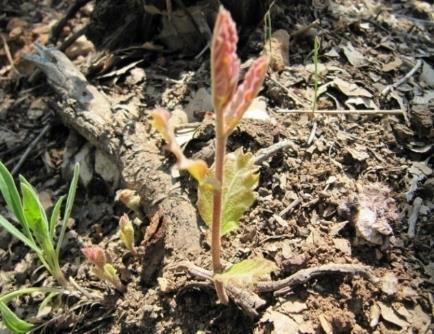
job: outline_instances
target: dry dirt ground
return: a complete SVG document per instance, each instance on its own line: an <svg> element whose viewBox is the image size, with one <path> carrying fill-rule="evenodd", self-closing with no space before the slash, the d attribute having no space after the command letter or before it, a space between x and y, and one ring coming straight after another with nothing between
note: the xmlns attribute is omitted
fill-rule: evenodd
<svg viewBox="0 0 434 334"><path fill-rule="evenodd" d="M81 182L61 259L65 273L83 287L97 291L103 296L102 300L57 299L38 313L39 295L32 295L15 300L10 305L19 315L38 324L37 332L56 333L432 333L434 270L433 236L434 180L433 176L434 46L434 7L429 1L275 1L270 10L273 35L271 43L264 43L264 25L251 30L239 49L242 61L247 62L268 46L272 51L273 62L260 95L250 113L229 139L229 152L239 148L258 154L278 142L287 140L285 147L265 157L259 164L260 180L255 204L242 219L241 228L223 239L223 258L230 264L257 254L273 260L279 269L271 274L274 281L303 270L326 264L366 265L375 278L333 271L325 271L280 293L257 292L266 302L256 318L250 318L235 302L227 306L217 304L214 289L180 270L168 274L162 263L133 257L123 248L118 236L118 219L125 211L136 223L136 242L145 251L155 246L148 241L157 223L145 215L140 217L115 199L116 190L127 187L111 161L64 124L58 116L59 110L65 103L30 62L23 60L24 54L34 52L32 43L48 44L52 27L74 1L4 1L0 4L0 159L15 175L22 174L36 187L46 208L50 209L57 197L66 192L72 163L80 160L82 168ZM172 51L168 36L112 50L98 50L82 35L64 52L99 90L122 105L133 99L139 111L130 124L141 123L161 149L161 160L167 168L175 162L149 126L148 112L159 104L175 114L178 139L186 145L186 154L212 161L213 133L207 124L212 115L209 103L209 50L191 55L181 50ZM55 284L33 254L21 243L0 229L0 293L19 288ZM116 292L95 277L80 252L80 247L93 243L106 248L127 289L124 295ZM91 0L66 23L59 36L58 46L88 24L95 3ZM188 176L169 168L175 188L180 188L185 199L196 203L196 185ZM201 249L195 257L184 259L210 269L208 230L200 224ZM315 35L320 39L317 70L312 59ZM316 81L318 85L317 110L330 110L311 114ZM12 219L1 200L0 213ZM170 194L153 194L155 201ZM165 268L175 264L165 261ZM0 322L0 333L6 332Z"/></svg>

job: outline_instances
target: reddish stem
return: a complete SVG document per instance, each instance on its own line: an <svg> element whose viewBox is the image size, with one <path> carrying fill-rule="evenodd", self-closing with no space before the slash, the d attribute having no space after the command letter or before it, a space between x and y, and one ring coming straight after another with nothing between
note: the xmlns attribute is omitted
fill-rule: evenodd
<svg viewBox="0 0 434 334"><path fill-rule="evenodd" d="M224 178L224 161L226 141L226 137L224 133L224 128L223 111L216 111L216 141L215 164L215 175L217 183L213 196L213 210L212 233L211 247L213 267L213 273L220 273L223 269L221 262L221 257L220 253L221 249L221 237L220 233L222 212L222 194ZM228 299L222 283L215 281L215 286L218 297L222 304L228 304Z"/></svg>

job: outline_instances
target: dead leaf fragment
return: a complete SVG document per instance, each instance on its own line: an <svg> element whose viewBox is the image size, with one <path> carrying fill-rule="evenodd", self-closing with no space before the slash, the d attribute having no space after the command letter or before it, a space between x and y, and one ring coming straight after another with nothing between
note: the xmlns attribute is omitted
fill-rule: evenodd
<svg viewBox="0 0 434 334"><path fill-rule="evenodd" d="M257 98L255 98L243 116L243 119L253 119L260 120L266 122L270 122L271 119L267 111L267 107L266 103L263 99Z"/></svg>
<svg viewBox="0 0 434 334"><path fill-rule="evenodd" d="M280 334L297 333L298 331L298 326L296 322L289 317L279 312L275 311L271 311L269 315L269 321L273 323L273 325L274 329L272 333L276 334Z"/></svg>
<svg viewBox="0 0 434 334"><path fill-rule="evenodd" d="M363 147L355 148L347 147L346 149L353 159L357 161L362 162L368 159L369 159L369 155L366 151L365 152Z"/></svg>
<svg viewBox="0 0 434 334"><path fill-rule="evenodd" d="M398 288L398 280L396 276L393 272L387 272L383 277L381 281L381 290L388 295L393 295L397 292Z"/></svg>
<svg viewBox="0 0 434 334"><path fill-rule="evenodd" d="M395 312L392 307L380 302L378 302L378 306L380 307L381 315L383 319L401 328L407 328L409 325L406 321L400 318Z"/></svg>
<svg viewBox="0 0 434 334"><path fill-rule="evenodd" d="M360 67L366 65L366 60L361 52L360 52L354 48L352 44L349 41L346 46L342 47L343 52L347 59L350 64L356 67Z"/></svg>
<svg viewBox="0 0 434 334"><path fill-rule="evenodd" d="M402 60L398 57L395 57L392 61L386 64L383 64L382 71L385 72L389 72L394 70L398 68L403 64Z"/></svg>
<svg viewBox="0 0 434 334"><path fill-rule="evenodd" d="M321 328L322 326L323 331L327 334L333 334L333 328L329 321L326 318L322 313L319 317Z"/></svg>
<svg viewBox="0 0 434 334"><path fill-rule="evenodd" d="M378 305L374 303L371 307L370 310L370 326L371 328L375 328L378 325L381 313L380 309Z"/></svg>
<svg viewBox="0 0 434 334"><path fill-rule="evenodd" d="M335 248L339 250L346 255L351 256L351 248L350 243L348 240L341 238L334 238L333 241Z"/></svg>
<svg viewBox="0 0 434 334"><path fill-rule="evenodd" d="M434 70L427 62L423 61L422 72L420 77L428 86L433 87L434 87Z"/></svg>
<svg viewBox="0 0 434 334"><path fill-rule="evenodd" d="M372 97L372 94L367 90L361 87L354 83L348 82L344 80L339 78L335 78L333 81L333 85L337 88L344 94L347 96L360 96L370 98Z"/></svg>
<svg viewBox="0 0 434 334"><path fill-rule="evenodd" d="M306 303L301 302L297 300L292 300L294 301L288 301L282 304L280 309L286 313L300 313L305 310L307 309L307 307Z"/></svg>
<svg viewBox="0 0 434 334"><path fill-rule="evenodd" d="M289 66L289 35L287 31L282 29L279 29L274 32L269 40L266 41L265 46L265 54L269 56L270 60L270 67L275 71L279 72L285 69L285 67Z"/></svg>

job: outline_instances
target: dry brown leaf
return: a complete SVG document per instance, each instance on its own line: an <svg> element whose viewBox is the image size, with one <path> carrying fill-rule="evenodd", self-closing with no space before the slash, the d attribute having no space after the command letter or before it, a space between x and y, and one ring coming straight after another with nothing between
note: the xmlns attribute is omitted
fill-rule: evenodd
<svg viewBox="0 0 434 334"><path fill-rule="evenodd" d="M402 60L398 57L395 57L392 61L386 64L383 64L382 69L383 72L389 72L394 70L398 68L403 64Z"/></svg>
<svg viewBox="0 0 434 334"><path fill-rule="evenodd" d="M343 52L350 64L356 67L360 67L366 65L367 62L362 53L355 49L351 43L349 41L347 45L342 47Z"/></svg>
<svg viewBox="0 0 434 334"><path fill-rule="evenodd" d="M339 78L335 78L332 83L337 88L344 94L347 96L360 96L370 98L373 96L369 91L361 87L354 83L349 82Z"/></svg>
<svg viewBox="0 0 434 334"><path fill-rule="evenodd" d="M335 248L339 250L346 255L351 256L351 248L350 243L348 240L341 238L334 238L333 241Z"/></svg>

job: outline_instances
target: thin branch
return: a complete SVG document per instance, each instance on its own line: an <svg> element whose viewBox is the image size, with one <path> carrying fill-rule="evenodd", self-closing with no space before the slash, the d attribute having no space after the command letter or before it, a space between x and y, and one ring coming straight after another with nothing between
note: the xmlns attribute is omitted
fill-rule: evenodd
<svg viewBox="0 0 434 334"><path fill-rule="evenodd" d="M22 165L24 163L28 156L36 145L48 131L49 130L51 125L47 124L36 137L28 146L24 153L23 154L20 158L18 162L13 169L11 173L11 174L15 176L17 172L18 172Z"/></svg>
<svg viewBox="0 0 434 334"><path fill-rule="evenodd" d="M63 18L59 20L55 26L53 27L50 42L54 44L58 41L61 32L68 21L70 19L79 11L81 7L85 6L87 3L91 1L92 0L76 0L68 9L66 14Z"/></svg>
<svg viewBox="0 0 434 334"><path fill-rule="evenodd" d="M423 63L421 59L418 59L418 60L415 65L406 75L396 82L394 84L386 86L383 90L380 95L384 96L386 95L408 80L408 79L414 75L417 70L421 67L422 63Z"/></svg>
<svg viewBox="0 0 434 334"><path fill-rule="evenodd" d="M405 114L405 111L401 109L397 109L383 110L379 109L365 110L342 110L339 109L335 110L315 110L315 114L347 114L370 115L379 115L383 114L386 115ZM286 109L280 108L275 111L281 113L291 113L295 114L302 113L312 113L312 109Z"/></svg>
<svg viewBox="0 0 434 334"><path fill-rule="evenodd" d="M260 150L255 154L254 163L255 164L259 164L265 160L278 151L284 149L288 147L290 147L292 150L297 151L297 145L292 141L288 139L286 139L278 142L266 148L264 148Z"/></svg>
<svg viewBox="0 0 434 334"><path fill-rule="evenodd" d="M338 273L356 275L362 275L374 283L377 283L379 280L370 270L367 266L352 264L339 264L332 263L300 270L288 277L277 281L259 282L257 285L257 291L262 292L269 292L274 291L274 295L280 295L288 293L294 286L305 283L315 277L328 274L334 274Z"/></svg>

